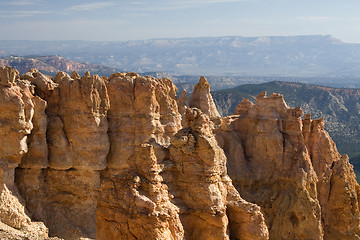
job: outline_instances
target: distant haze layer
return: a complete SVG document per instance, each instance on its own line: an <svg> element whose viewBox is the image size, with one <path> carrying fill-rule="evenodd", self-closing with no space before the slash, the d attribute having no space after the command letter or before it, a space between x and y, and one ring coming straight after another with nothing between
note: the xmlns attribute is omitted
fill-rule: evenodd
<svg viewBox="0 0 360 240"><path fill-rule="evenodd" d="M0 56L53 55L59 55L72 60L102 65L118 69L122 71L150 72L166 72L171 74L216 75L269 76L304 77L343 77L356 78L360 77L360 44L343 43L339 40L327 35L311 35L309 36L275 37L220 37L198 38L166 39L159 39L119 42L64 41L0 41Z"/></svg>

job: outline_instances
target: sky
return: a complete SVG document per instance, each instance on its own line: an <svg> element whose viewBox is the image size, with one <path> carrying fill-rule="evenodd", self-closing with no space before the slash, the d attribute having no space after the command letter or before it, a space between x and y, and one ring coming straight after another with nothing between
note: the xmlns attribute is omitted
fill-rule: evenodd
<svg viewBox="0 0 360 240"><path fill-rule="evenodd" d="M16 1L0 0L0 40L77 40L100 41L122 41L161 38L207 37L218 36L240 36L245 37L311 35L330 35L344 42L353 43L360 43L360 0L227 0L158 0L146 1L140 0L102 1L80 0L56 0L52 1L38 0L20 0Z"/></svg>

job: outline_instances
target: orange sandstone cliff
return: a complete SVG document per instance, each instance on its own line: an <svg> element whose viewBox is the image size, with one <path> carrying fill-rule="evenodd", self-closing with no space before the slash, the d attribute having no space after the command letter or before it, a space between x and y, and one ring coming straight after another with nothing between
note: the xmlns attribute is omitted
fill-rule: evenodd
<svg viewBox="0 0 360 240"><path fill-rule="evenodd" d="M334 143L324 129L322 120L313 120L299 108L289 108L280 94L273 94L268 98L264 92L258 96L255 104L244 99L232 115L221 118L211 97L209 82L202 76L188 103L186 93L176 97L176 86L167 78L161 79L140 76L135 73L114 73L108 78L87 73L81 77L75 72L69 75L60 71L53 80L34 69L20 76L17 71L8 67L0 67L0 185L0 239L97 239L101 240L126 239L237 239L245 240L286 239L360 239L359 185L346 155L340 156Z"/></svg>

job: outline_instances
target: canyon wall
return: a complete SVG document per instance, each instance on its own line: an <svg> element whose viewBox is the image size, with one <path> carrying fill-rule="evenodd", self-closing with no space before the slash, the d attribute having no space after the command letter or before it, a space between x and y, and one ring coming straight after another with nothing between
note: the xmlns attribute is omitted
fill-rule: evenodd
<svg viewBox="0 0 360 240"><path fill-rule="evenodd" d="M50 239L54 237L65 239L240 239L244 240L287 239L360 239L359 188L355 175L346 155L340 156L334 143L324 129L323 120L313 120L299 108L289 108L281 95L273 94L268 98L264 92L258 96L255 104L245 99L239 105L234 114L221 118L212 99L208 82L202 76L188 103L186 92L176 97L177 88L168 78L161 79L130 73L114 73L108 78L87 73L81 77L75 72L69 75L60 71L54 79L32 69L20 76L17 71L8 67L0 67L0 151L1 161L0 226L3 239Z"/></svg>

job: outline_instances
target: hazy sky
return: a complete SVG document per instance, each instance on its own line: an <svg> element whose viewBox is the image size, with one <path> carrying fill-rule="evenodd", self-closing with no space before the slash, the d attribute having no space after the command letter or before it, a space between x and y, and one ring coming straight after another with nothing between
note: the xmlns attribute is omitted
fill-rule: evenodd
<svg viewBox="0 0 360 240"><path fill-rule="evenodd" d="M360 0L218 0L154 0L150 1L134 0L111 1L71 0L56 0L52 1L38 0L20 0L16 1L0 0L0 40L97 40L114 41L135 40L157 38L173 38L211 36L276 36L328 34L345 42L353 42L360 43Z"/></svg>

